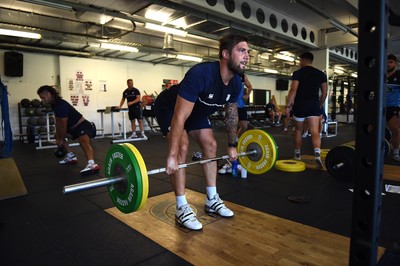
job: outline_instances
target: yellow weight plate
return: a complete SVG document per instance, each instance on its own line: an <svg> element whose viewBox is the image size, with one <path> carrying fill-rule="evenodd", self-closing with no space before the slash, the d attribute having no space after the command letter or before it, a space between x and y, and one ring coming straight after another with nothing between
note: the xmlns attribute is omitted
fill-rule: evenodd
<svg viewBox="0 0 400 266"><path fill-rule="evenodd" d="M305 170L306 168L306 166L304 162L296 160L277 160L275 164L275 169L282 171L289 172L300 172Z"/></svg>
<svg viewBox="0 0 400 266"><path fill-rule="evenodd" d="M330 149L321 149L320 152L321 160L324 161L326 156Z"/></svg>
<svg viewBox="0 0 400 266"><path fill-rule="evenodd" d="M242 156L238 158L242 166L249 172L253 174L261 174L266 172L270 170L274 165L277 158L278 152L278 148L273 138L269 134L262 130L252 129L244 132L239 139L237 148L239 153L253 151L251 150L255 150L258 152L255 154L251 154L246 156Z"/></svg>
<svg viewBox="0 0 400 266"><path fill-rule="evenodd" d="M134 155L140 170L142 179L142 199L140 204L137 210L140 210L145 205L147 201L149 188L149 184L147 170L144 160L140 153L135 146L129 143L124 143L124 145L128 147L133 153Z"/></svg>

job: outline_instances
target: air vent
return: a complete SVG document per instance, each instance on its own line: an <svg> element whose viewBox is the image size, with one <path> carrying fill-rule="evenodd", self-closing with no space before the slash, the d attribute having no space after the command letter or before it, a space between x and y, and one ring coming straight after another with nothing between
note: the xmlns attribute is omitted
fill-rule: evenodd
<svg viewBox="0 0 400 266"><path fill-rule="evenodd" d="M292 40L302 45L314 48L318 48L318 44L316 42L319 33L318 29L309 26L299 21L293 19L282 13L275 10L267 5L248 0L224 0L212 1L212 5L209 5L210 1L202 0L182 0L182 3L192 7L194 6L210 14L221 17L229 21L234 21L254 29L261 34L266 31L268 31L276 34L283 38ZM302 34L298 34L300 30Z"/></svg>

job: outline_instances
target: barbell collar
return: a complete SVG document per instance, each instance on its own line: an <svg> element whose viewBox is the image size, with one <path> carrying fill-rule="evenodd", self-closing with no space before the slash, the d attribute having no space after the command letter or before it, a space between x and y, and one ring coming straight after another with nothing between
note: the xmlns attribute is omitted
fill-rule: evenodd
<svg viewBox="0 0 400 266"><path fill-rule="evenodd" d="M74 185L64 186L63 190L63 194L68 194L80 191L109 185L121 182L126 178L124 177L116 177L112 178L104 178L86 182L79 183Z"/></svg>
<svg viewBox="0 0 400 266"><path fill-rule="evenodd" d="M333 167L334 171L335 170L339 169L345 165L342 161L341 163L335 164Z"/></svg>

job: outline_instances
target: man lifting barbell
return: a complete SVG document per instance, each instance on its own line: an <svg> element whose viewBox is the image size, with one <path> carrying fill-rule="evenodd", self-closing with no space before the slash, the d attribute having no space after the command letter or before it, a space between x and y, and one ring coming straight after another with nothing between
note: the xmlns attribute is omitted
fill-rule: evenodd
<svg viewBox="0 0 400 266"><path fill-rule="evenodd" d="M395 55L389 54L387 58L387 88L386 97L387 95L386 104L386 118L387 124L392 134L391 140L393 148L393 160L400 162L399 148L400 144L400 88L400 71L396 69L397 59Z"/></svg>
<svg viewBox="0 0 400 266"><path fill-rule="evenodd" d="M217 145L208 116L225 106L226 116L225 120L228 136L228 154L231 160L237 159L237 133L238 123L237 102L242 82L239 75L244 73L245 66L249 59L249 48L246 37L232 34L220 39L219 56L219 62L210 62L197 64L188 71L180 84L165 90L158 96L155 102L155 114L163 134L167 136L169 143L169 150L166 165L166 172L170 175L177 203L176 216L177 222L191 230L202 230L202 225L189 205L185 196L185 189L186 173L185 169L178 170L178 164L183 163L186 159L189 143L188 134L198 143L202 151L203 159L215 157ZM201 165L205 176L207 197L205 204L205 210L212 213L216 213L223 217L231 217L235 214L224 205L217 192L216 184L217 170L217 162Z"/></svg>

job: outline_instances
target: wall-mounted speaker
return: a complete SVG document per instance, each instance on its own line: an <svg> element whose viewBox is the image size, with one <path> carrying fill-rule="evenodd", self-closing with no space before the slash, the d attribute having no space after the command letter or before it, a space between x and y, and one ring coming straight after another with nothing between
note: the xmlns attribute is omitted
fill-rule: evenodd
<svg viewBox="0 0 400 266"><path fill-rule="evenodd" d="M4 55L4 71L6 76L13 77L22 77L23 75L23 54L16 52L5 52Z"/></svg>

